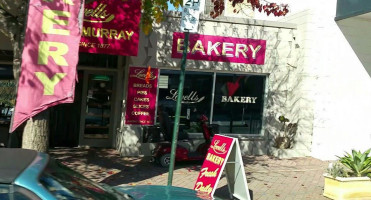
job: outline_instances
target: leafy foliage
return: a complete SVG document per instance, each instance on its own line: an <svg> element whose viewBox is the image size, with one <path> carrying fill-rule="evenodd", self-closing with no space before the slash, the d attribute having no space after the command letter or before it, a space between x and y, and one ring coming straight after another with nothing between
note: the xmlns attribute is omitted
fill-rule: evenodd
<svg viewBox="0 0 371 200"><path fill-rule="evenodd" d="M296 133L297 128L298 124L296 123L289 123L291 121L283 115L278 117L279 122L282 124L280 137L293 137ZM287 123L288 123L289 124L285 124Z"/></svg>
<svg viewBox="0 0 371 200"><path fill-rule="evenodd" d="M278 121L282 124L279 134L278 132L274 139L274 146L278 148L291 148L293 144L295 135L296 135L297 130L298 126L298 123L287 123L291 121L290 120L284 116L282 115L278 117Z"/></svg>
<svg viewBox="0 0 371 200"><path fill-rule="evenodd" d="M153 22L160 23L165 19L164 15L168 9L167 0L142 0L142 11L143 9L142 16L141 25L143 32L147 35L152 30L152 26ZM272 3L266 2L265 4L261 4L259 0L228 0L232 2L232 6L235 7L234 12L237 13L241 10L238 10L237 5L242 4L251 4L253 10L257 9L257 11L266 13L268 16L272 13L275 16L285 16L289 12L287 4L278 5L277 3ZM211 18L215 18L221 15L225 9L224 0L210 0L214 5L213 9L210 13ZM182 0L170 0L170 4L171 2L177 10L182 4Z"/></svg>
<svg viewBox="0 0 371 200"><path fill-rule="evenodd" d="M234 11L236 13L240 12L240 10L237 10L236 5L241 4L251 4L253 10L257 9L259 12L263 12L267 14L268 17L271 13L272 14L277 17L282 16L284 16L289 12L287 4L283 4L279 5L276 3L272 3L262 0L266 3L262 4L259 0L230 0L228 1L232 2L232 6L235 8ZM210 17L215 18L221 15L225 9L224 2L224 0L211 0L214 5L213 9L214 10L210 12Z"/></svg>
<svg viewBox="0 0 371 200"><path fill-rule="evenodd" d="M346 167L351 170L351 176L355 176L359 177L363 176L367 176L368 173L370 173L371 163L371 157L369 157L369 152L370 154L371 149L369 149L364 152L363 153L359 151L352 150L352 154L345 152L345 155L341 157L338 156L339 160L339 162L343 164Z"/></svg>
<svg viewBox="0 0 371 200"><path fill-rule="evenodd" d="M327 173L334 178L339 177L347 177L347 173L344 168L344 165L340 164L342 163L336 162L334 163L330 163L329 167L327 169Z"/></svg>
<svg viewBox="0 0 371 200"><path fill-rule="evenodd" d="M141 27L143 31L146 35L152 30L152 26L153 22L157 23L158 24L162 22L165 19L164 14L167 12L168 8L167 0L142 0L142 10L143 10L141 18ZM176 9L177 9L181 6L182 2L182 0L170 0L170 3L173 4Z"/></svg>

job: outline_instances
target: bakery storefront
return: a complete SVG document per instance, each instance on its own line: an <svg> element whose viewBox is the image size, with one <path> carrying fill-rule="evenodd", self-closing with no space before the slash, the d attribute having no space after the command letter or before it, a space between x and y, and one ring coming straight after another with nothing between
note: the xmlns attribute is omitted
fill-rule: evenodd
<svg viewBox="0 0 371 200"><path fill-rule="evenodd" d="M296 122L300 120L295 138L295 145L289 150L297 156L309 156L313 122L310 112L305 112L306 102L302 97L305 87L302 83L306 76L305 68L302 64L300 47L296 41L296 24L230 17L222 17L212 19L205 15L200 15L199 33L190 35L178 139L191 141L195 145L204 141L200 122L200 116L206 116L215 133L238 138L244 155L256 155L273 154L274 137L282 126L277 118L282 115ZM124 26L122 31L106 31L117 28L95 28L84 23L85 28L83 34L85 38L97 39L97 41L81 41L79 61L77 69L78 82L75 89L75 101L71 104L62 104L51 108L50 146L75 146L114 147L124 156L149 155L158 142L171 139L177 98L182 51L184 47L184 35L180 31L180 13L171 13L161 25L155 25L152 33L145 35L139 31L138 22ZM137 102L131 102L131 93L133 86L131 82L131 69L142 69L145 77L149 66L151 67L149 81L147 91L136 88ZM126 45L117 44L124 53L119 53L117 49L110 52L106 49L109 40L126 42ZM108 4L94 4L90 10L108 9ZM129 26L136 25L134 33L130 31ZM109 19L119 19L120 13Z"/></svg>
<svg viewBox="0 0 371 200"><path fill-rule="evenodd" d="M293 24L227 17L221 17L216 20L201 16L198 34L190 34L184 88L182 100L178 140L203 141L202 130L199 122L202 115L206 116L215 133L238 137L243 154L250 155L270 154L274 135L282 126L276 118L280 115L299 118L298 113L301 101L299 93L301 76L298 57L299 50L295 38L296 25ZM155 29L149 36L141 35L138 56L128 59L128 67L145 67L150 66L158 71L158 77L155 120L153 125L138 125L126 124L123 117L121 121L121 126L117 134L116 147L124 155L150 155L151 151L158 142L171 139L175 114L182 52L184 48L184 34L179 33L180 18L175 13ZM306 128L299 125L298 131L305 135ZM297 150L305 154L309 154L309 150ZM128 107L133 106L124 102L123 107ZM295 141L301 141L300 135Z"/></svg>

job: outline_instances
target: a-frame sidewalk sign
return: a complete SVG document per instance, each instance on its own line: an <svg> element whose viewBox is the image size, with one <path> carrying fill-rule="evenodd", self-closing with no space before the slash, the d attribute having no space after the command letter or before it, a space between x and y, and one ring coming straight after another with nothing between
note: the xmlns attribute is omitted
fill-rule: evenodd
<svg viewBox="0 0 371 200"><path fill-rule="evenodd" d="M216 134L214 136L207 153L199 175L195 185L194 190L202 192L206 192L212 198L214 194L222 173L224 169L225 169L228 186L231 198L233 197L242 200L251 200L249 194L243 162L239 145L238 140L234 138Z"/></svg>

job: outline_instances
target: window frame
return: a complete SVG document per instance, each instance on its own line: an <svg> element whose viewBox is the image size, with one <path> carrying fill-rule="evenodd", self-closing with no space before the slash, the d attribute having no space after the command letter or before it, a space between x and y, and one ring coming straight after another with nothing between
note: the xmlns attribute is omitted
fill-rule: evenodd
<svg viewBox="0 0 371 200"><path fill-rule="evenodd" d="M243 75L262 76L264 77L263 96L262 108L261 129L258 134L252 134L230 133L218 133L223 135L241 138L260 138L264 136L264 130L266 125L265 118L266 118L267 100L269 88L268 86L269 74L263 73L257 73L229 71L202 70L200 69L187 69L185 73L190 72L205 72L212 73L212 77L213 81L211 95L211 104L209 120L209 125L213 124L214 105L215 97L215 87L217 74L234 74ZM191 139L192 138L203 138L202 133L188 133ZM159 75L161 75L161 71L164 70L170 70L179 72L180 70L179 69L169 68L159 68ZM156 104L156 116L157 114L157 108L159 104L159 100L157 94ZM157 93L158 95L159 93L159 86L157 89Z"/></svg>

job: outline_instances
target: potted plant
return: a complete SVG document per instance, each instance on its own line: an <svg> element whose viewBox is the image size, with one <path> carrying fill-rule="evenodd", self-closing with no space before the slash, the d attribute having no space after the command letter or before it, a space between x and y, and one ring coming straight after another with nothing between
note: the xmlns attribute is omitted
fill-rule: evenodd
<svg viewBox="0 0 371 200"><path fill-rule="evenodd" d="M324 191L323 195L329 198L334 199L340 199L344 200L351 199L371 199L371 178L370 180L371 172L371 158L369 155L371 149L366 150L368 151L363 152L352 150L352 154L346 152L344 156L338 157L339 159L335 164L330 164L326 174L324 174L325 180Z"/></svg>
<svg viewBox="0 0 371 200"><path fill-rule="evenodd" d="M297 126L298 126L297 123L289 123L290 121L289 119L282 115L278 117L279 122L282 124L281 128L279 132L274 138L274 147L281 149L293 148L292 147L295 134L296 136Z"/></svg>

